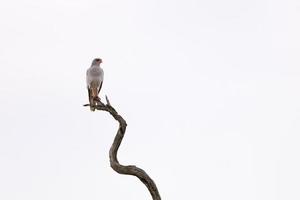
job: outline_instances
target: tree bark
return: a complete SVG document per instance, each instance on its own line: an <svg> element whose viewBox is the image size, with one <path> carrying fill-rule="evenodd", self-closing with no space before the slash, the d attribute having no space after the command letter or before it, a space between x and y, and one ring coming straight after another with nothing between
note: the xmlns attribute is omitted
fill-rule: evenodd
<svg viewBox="0 0 300 200"><path fill-rule="evenodd" d="M124 137L127 125L126 121L124 120L122 116L118 114L116 110L112 107L107 97L106 98L106 104L102 103L99 98L98 103L95 107L98 110L105 111L111 114L111 115L114 119L118 121L119 125L119 127L117 133L115 137L112 145L109 152L110 164L113 170L120 174L136 176L147 188L149 191L151 195L153 200L161 200L161 198L158 190L155 183L150 177L144 170L133 165L131 165L125 166L120 164L117 158L117 153L123 138ZM83 106L89 106L91 105L87 104Z"/></svg>

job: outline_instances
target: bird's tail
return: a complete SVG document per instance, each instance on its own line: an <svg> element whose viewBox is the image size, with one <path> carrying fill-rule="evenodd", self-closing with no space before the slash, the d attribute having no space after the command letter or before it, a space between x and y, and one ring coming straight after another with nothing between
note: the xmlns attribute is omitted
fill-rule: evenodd
<svg viewBox="0 0 300 200"><path fill-rule="evenodd" d="M93 106L96 106L95 102L93 98L94 97L90 97L90 110L94 112L95 111L95 107Z"/></svg>
<svg viewBox="0 0 300 200"><path fill-rule="evenodd" d="M95 110L95 108L91 106L90 105L90 109L93 113Z"/></svg>

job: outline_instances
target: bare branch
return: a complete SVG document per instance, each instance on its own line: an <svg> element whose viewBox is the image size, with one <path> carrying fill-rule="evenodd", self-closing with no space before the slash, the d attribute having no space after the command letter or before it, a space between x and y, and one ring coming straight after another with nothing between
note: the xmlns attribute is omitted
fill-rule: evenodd
<svg viewBox="0 0 300 200"><path fill-rule="evenodd" d="M120 174L136 176L147 187L151 195L153 200L161 200L161 198L158 190L155 183L150 177L144 170L133 165L126 166L122 165L118 162L117 155L117 153L123 138L124 137L127 125L126 121L117 112L111 105L109 100L107 96L106 95L106 100L107 104L102 103L100 99L99 98L98 104L94 107L98 110L106 111L106 112L110 113L113 118L119 122L119 127L117 133L115 137L112 145L109 152L110 164L110 165L113 169L115 171ZM89 104L85 104L84 106L90 106Z"/></svg>
<svg viewBox="0 0 300 200"><path fill-rule="evenodd" d="M106 98L107 105L111 106L109 105L111 105L109 100L107 96L108 95L105 96Z"/></svg>

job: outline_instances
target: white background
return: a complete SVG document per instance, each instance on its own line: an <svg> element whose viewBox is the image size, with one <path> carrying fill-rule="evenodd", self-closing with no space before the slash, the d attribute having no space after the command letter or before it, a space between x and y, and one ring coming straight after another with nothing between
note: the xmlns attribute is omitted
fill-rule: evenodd
<svg viewBox="0 0 300 200"><path fill-rule="evenodd" d="M190 199L201 200L300 200L300 194L300 93L300 59L300 2L296 0L162 0L141 1L61 0L43 1L0 0L0 15L0 162L0 200L42 200L151 199L147 191L137 178L117 174L109 167L108 152L117 129L117 124L106 112L91 113L88 108L81 106L88 101L85 83L85 72L95 57L102 57L105 74L102 97L107 93L112 104L127 121L129 126L119 153L119 161L124 164L133 164L144 168L157 184L163 199L176 200Z"/></svg>

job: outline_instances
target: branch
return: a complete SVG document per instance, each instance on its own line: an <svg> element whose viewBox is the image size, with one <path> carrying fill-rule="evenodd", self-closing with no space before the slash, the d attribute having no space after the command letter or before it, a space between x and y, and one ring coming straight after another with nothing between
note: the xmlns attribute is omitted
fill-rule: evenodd
<svg viewBox="0 0 300 200"><path fill-rule="evenodd" d="M106 105L99 100L98 105L94 106L97 110L101 110L110 113L113 118L119 122L119 127L117 133L115 137L112 145L109 152L110 164L110 165L113 169L115 171L120 174L136 176L148 189L151 195L153 200L161 200L161 198L158 190L155 183L150 177L144 170L133 165L126 166L122 165L118 162L117 155L117 153L123 138L124 137L127 125L126 121L117 112L111 105L106 95ZM83 106L90 106L90 104L86 104Z"/></svg>

